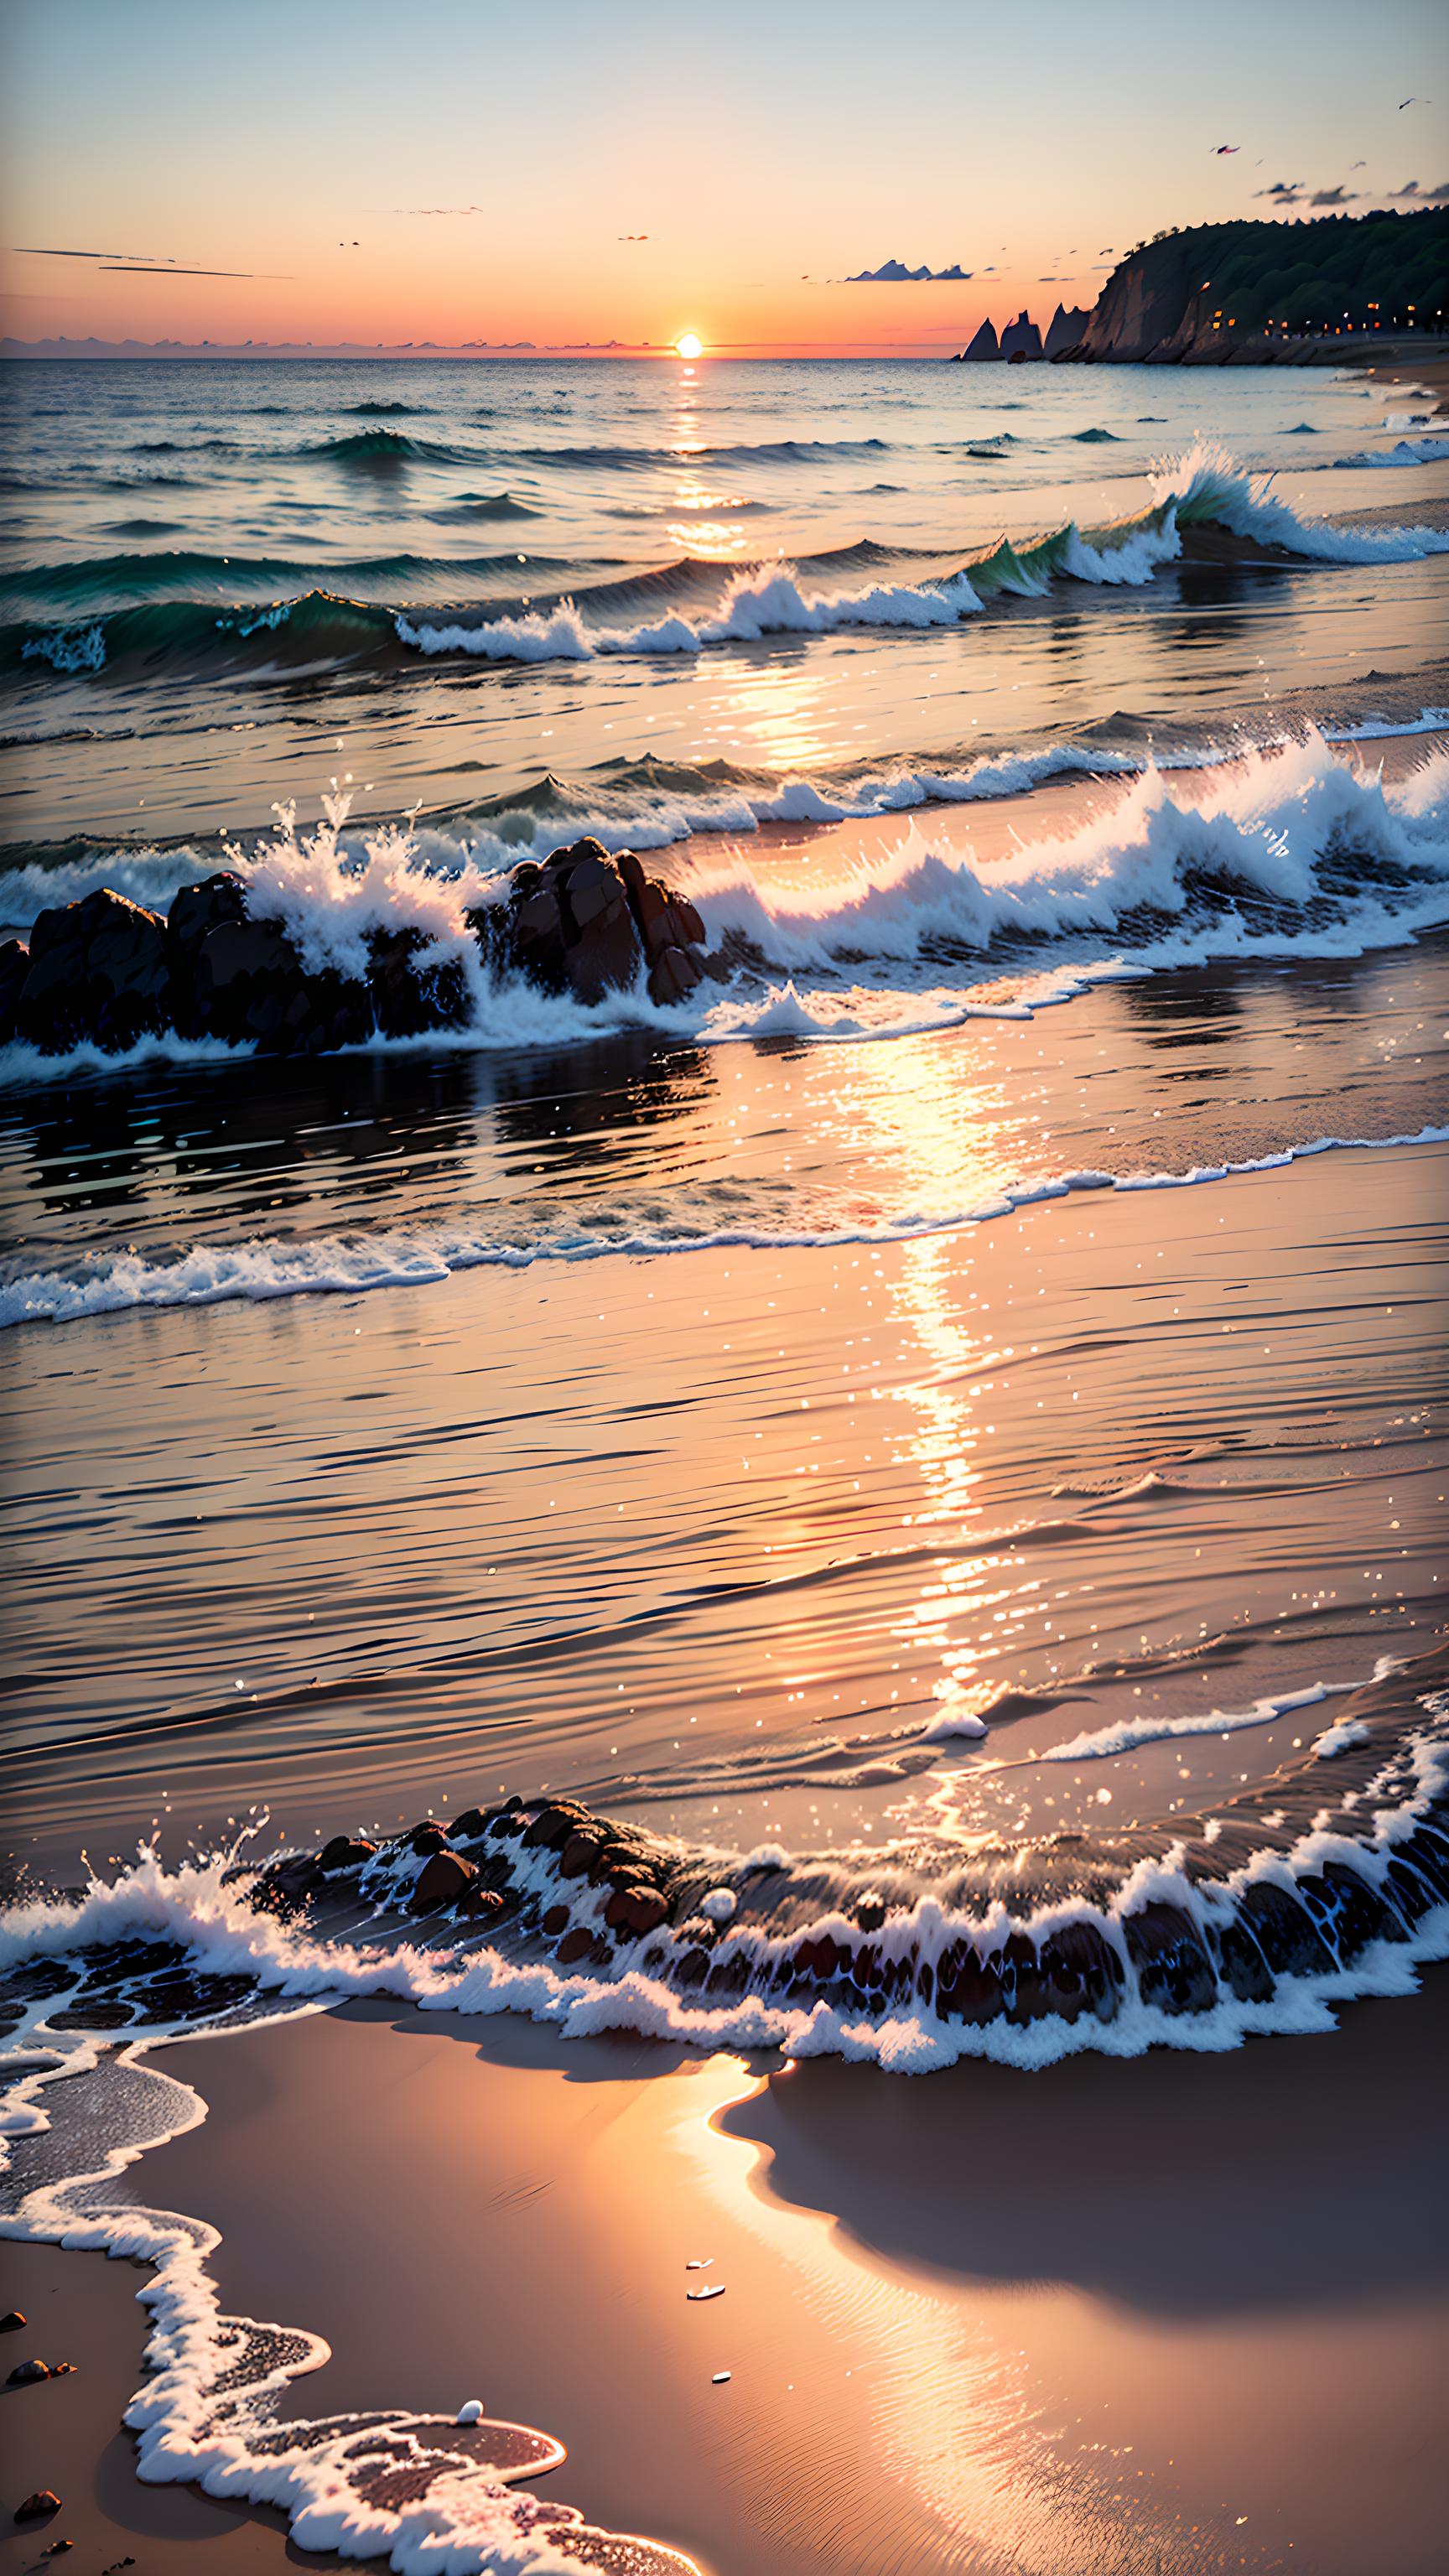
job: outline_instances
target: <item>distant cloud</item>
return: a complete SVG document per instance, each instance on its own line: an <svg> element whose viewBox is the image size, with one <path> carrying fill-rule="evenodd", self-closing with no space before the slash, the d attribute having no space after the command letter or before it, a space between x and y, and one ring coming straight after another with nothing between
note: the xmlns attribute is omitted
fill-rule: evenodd
<svg viewBox="0 0 1449 2576"><path fill-rule="evenodd" d="M1304 202L1304 182L1278 182L1254 192L1255 197L1286 205L1297 205Z"/></svg>
<svg viewBox="0 0 1449 2576"><path fill-rule="evenodd" d="M121 252L47 247L16 246L16 255L66 259L80 259L98 261L127 260L135 259L149 262L151 255Z"/></svg>
<svg viewBox="0 0 1449 2576"><path fill-rule="evenodd" d="M487 210L475 203L461 206L418 206L375 210L408 217L470 217L484 214Z"/></svg>
<svg viewBox="0 0 1449 2576"><path fill-rule="evenodd" d="M643 243L648 241L651 237L646 233L633 233L616 237L621 243Z"/></svg>
<svg viewBox="0 0 1449 2576"><path fill-rule="evenodd" d="M144 255L26 246L17 246L16 255L66 259L81 259L93 262L104 273L148 274L165 277L175 276L247 279L261 277L273 282L287 273L240 272L180 265L173 259L153 259Z"/></svg>
<svg viewBox="0 0 1449 2576"><path fill-rule="evenodd" d="M1315 191L1308 201L1314 207L1338 207L1357 201L1358 192L1349 192L1341 185Z"/></svg>
<svg viewBox="0 0 1449 2576"><path fill-rule="evenodd" d="M1433 187L1428 187L1416 180L1411 179L1390 195L1396 200L1411 200L1426 204L1449 202L1449 182L1441 183Z"/></svg>
<svg viewBox="0 0 1449 2576"><path fill-rule="evenodd" d="M965 282L973 273L964 270L958 263L937 272L925 266L912 270L898 259L891 258L874 270L865 270L838 282L849 283L886 283Z"/></svg>

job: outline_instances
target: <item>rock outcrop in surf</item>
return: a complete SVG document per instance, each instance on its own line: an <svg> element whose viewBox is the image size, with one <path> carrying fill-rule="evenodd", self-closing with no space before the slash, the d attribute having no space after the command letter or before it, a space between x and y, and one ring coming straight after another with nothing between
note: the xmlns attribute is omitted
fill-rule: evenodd
<svg viewBox="0 0 1449 2576"><path fill-rule="evenodd" d="M281 1054L315 1054L384 1037L406 1037L466 1026L471 1001L466 958L443 953L420 925L377 926L367 933L364 972L310 963L284 919L254 912L243 876L227 869L180 889L164 917L105 887L38 915L28 938L0 945L0 1046L15 1038L52 1057L86 1045L114 1055L167 1033ZM591 837L515 866L494 900L472 907L464 917L483 968L520 975L540 990L593 1004L642 980L652 1001L665 1004L685 999L706 973L704 924L692 903L649 874L632 851L612 857Z"/></svg>
<svg viewBox="0 0 1449 2576"><path fill-rule="evenodd" d="M742 1856L658 1834L564 1794L508 1799L373 1841L350 1835L255 1862L219 1854L203 1870L195 1906L145 1858L133 1881L78 1894L74 1935L61 1945L41 1912L0 1975L0 2037L43 2045L46 2033L165 2030L233 2016L262 1994L394 1993L440 2009L513 2008L568 2027L626 2026L715 2046L757 2045L867 2057L909 2071L980 2053L1031 2065L1088 2045L1127 2055L1151 2045L1230 2046L1248 2032L1324 2027L1323 2010L1359 1994L1411 1991L1415 1966L1449 1946L1449 1660L1443 1644L1346 1695L1338 1725L1289 1754L1267 1780L1216 1802L1214 1814L1104 1830L952 1845L929 1832L881 1848L796 1855L765 1845Z"/></svg>

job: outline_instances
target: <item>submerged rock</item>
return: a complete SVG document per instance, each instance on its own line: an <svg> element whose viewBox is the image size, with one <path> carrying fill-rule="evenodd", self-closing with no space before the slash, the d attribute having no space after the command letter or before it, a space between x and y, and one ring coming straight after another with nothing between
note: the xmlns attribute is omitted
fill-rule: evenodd
<svg viewBox="0 0 1449 2576"><path fill-rule="evenodd" d="M48 2518L61 2509L61 2499L53 2490L37 2490L26 2497L15 2510L13 2518L17 2524Z"/></svg>

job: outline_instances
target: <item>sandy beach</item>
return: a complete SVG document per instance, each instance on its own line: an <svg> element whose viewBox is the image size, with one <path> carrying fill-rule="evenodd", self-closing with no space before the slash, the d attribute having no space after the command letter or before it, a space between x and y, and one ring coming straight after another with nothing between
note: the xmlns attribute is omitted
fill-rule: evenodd
<svg viewBox="0 0 1449 2576"><path fill-rule="evenodd" d="M205 2216L224 2231L214 2266L225 2305L320 2331L333 2357L296 2395L308 2412L407 2403L451 2415L465 2395L559 2436L569 2455L547 2483L610 2528L638 2522L718 2576L791 2576L825 2562L851 2576L904 2568L1088 2576L1120 2567L1432 2576L1448 2501L1433 2398L1449 2347L1449 2293L1433 2254L1446 2121L1442 1970L1412 2003L1355 2009L1331 2037L1251 2046L1234 2057L1074 2063L1033 2076L974 2066L905 2086L861 2068L704 2060L622 2039L558 2047L529 2026L353 2008L252 2036L167 2049L161 2062L203 2093L205 2124L133 2168L128 2195ZM76 2345L77 2378L8 2401L9 2476L46 2478L78 2501L64 2528L100 2565L131 2550L139 2566L236 2568L338 2563L285 2548L279 2532L187 2493L136 2487L113 2418L141 2350L134 2267L7 2247L6 2267L44 2341ZM698 2277L726 2284L722 2300L690 2307L684 2291Z"/></svg>

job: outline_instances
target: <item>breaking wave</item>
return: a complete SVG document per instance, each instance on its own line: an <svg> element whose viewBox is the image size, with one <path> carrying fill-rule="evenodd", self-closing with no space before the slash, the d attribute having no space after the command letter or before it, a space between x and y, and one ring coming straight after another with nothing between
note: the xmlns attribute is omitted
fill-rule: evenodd
<svg viewBox="0 0 1449 2576"><path fill-rule="evenodd" d="M1335 758L1321 734L1203 767L1190 784L1153 765L1129 777L1099 814L992 861L933 847L929 823L908 816L896 847L840 854L831 877L803 887L757 875L743 849L686 855L675 874L704 919L712 971L686 1004L656 1007L639 987L587 1006L484 963L467 914L502 899L509 867L561 839L556 801L545 795L523 832L384 826L349 832L345 802L307 834L291 820L259 847L218 852L247 877L252 912L282 922L308 970L366 979L370 935L408 925L463 963L469 1001L463 1026L413 1043L514 1047L571 1042L626 1025L709 1044L781 1034L826 1040L883 1038L954 1023L982 1006L1026 1011L1111 975L1156 973L1233 958L1341 957L1406 943L1449 920L1449 755L1438 749L1397 785ZM5 910L15 919L100 884L158 903L208 868L193 852L106 854L5 875ZM1055 746L945 778L925 773L874 786L864 811L902 810L927 798L986 799L1072 767L1108 774L1123 756ZM704 802L715 831L779 816L825 820L842 810L803 780L762 793L722 784ZM652 813L570 818L614 847L660 845L697 826L701 813L663 783ZM81 1063L13 1046L0 1055L0 1081L67 1079ZM641 805L637 781L623 801Z"/></svg>
<svg viewBox="0 0 1449 2576"><path fill-rule="evenodd" d="M952 627L1003 600L1042 598L1063 581L1106 590L1143 587L1210 532L1249 551L1337 564L1409 562L1449 550L1449 532L1425 527L1355 528L1301 517L1219 449L1203 444L1155 470L1153 506L1133 517L1085 532L1073 522L1029 541L1008 539L920 580L827 589L822 578L832 564L900 560L866 544L818 561L739 566L721 581L717 568L688 559L618 585L535 605L474 607L443 617L321 590L217 612L213 603L182 599L55 626L0 632L0 667L42 660L69 677L141 664L191 673L212 660L270 669L279 661L336 664L459 655L505 663L583 662L602 656L696 655L716 646L861 629L918 631ZM396 461L429 445L391 430L371 430L311 452ZM629 623L613 622L612 608L640 593L660 598L661 611ZM709 593L707 605L680 596L692 590Z"/></svg>

